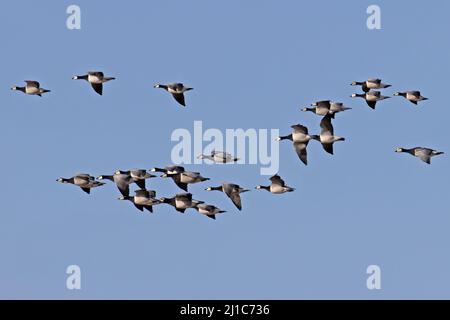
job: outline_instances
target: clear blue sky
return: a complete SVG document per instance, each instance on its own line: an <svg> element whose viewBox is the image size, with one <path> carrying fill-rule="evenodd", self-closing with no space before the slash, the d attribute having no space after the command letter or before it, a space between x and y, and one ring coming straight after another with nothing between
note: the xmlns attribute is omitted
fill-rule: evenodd
<svg viewBox="0 0 450 320"><path fill-rule="evenodd" d="M394 153L395 147L429 146L449 153L447 122L450 113L448 101L450 2L444 1L423 2L419 1L198 1L38 1L5 2L1 4L0 29L2 41L0 88L0 166L2 170L0 213L0 298L95 298L204 299L253 298L257 299L350 298L450 298L450 212L448 208L450 156L435 158L431 167L408 155ZM194 120L202 120L205 128L278 128L286 135L291 124L302 123L317 133L320 118L299 108L319 99L334 99L354 107L334 120L336 133L348 139L335 145L335 156L326 155L317 142L310 143L309 167L302 166L289 143L281 143L280 173L297 192L279 196L256 190L242 196L244 210L238 213L224 194L204 192L207 182L191 187L195 197L229 211L213 221L191 210L183 216L168 206L156 207L154 215L142 214L127 203L119 202L117 189L110 184L88 196L75 187L55 183L55 179L81 171L95 175L108 174L119 168L164 166L170 163L171 131L177 128L192 128ZM349 82L378 76L394 86L383 92L391 94L397 90L418 89L431 99L416 107L398 96L381 103L374 112L361 100L348 97L356 90ZM259 174L259 166L218 166L197 165L186 167L213 179L211 184L229 180L251 188L268 180ZM187 95L188 108L179 108L167 94L152 88L154 82L180 81L196 88ZM106 85L102 98L85 83L71 81L71 77L94 68L118 79ZM11 86L32 78L53 91L41 98L10 91ZM68 291L65 286L67 265L78 264L82 271L82 291ZM382 9L382 30L372 32L366 28L366 8L376 2ZM66 7L77 3L82 9L82 30L71 31L66 28ZM373 292L366 288L366 268L373 263L382 269L382 290ZM169 196L179 191L171 181L156 179L148 184L162 196Z"/></svg>

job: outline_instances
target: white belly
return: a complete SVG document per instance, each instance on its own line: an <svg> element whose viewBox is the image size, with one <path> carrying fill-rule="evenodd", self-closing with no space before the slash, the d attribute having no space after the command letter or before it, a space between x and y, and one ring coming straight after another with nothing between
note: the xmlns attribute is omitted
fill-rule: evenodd
<svg viewBox="0 0 450 320"><path fill-rule="evenodd" d="M90 75L88 76L88 80L90 83L99 84L103 82L103 81L96 76Z"/></svg>
<svg viewBox="0 0 450 320"><path fill-rule="evenodd" d="M175 203L176 208L181 209L186 209L190 207L190 203L189 201L177 200L176 198Z"/></svg>

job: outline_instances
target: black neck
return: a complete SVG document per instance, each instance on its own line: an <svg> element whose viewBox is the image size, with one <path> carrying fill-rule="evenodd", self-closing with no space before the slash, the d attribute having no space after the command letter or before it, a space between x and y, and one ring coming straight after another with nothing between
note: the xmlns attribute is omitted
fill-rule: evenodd
<svg viewBox="0 0 450 320"><path fill-rule="evenodd" d="M413 155L414 153L414 149L404 149L403 147L402 151Z"/></svg>
<svg viewBox="0 0 450 320"><path fill-rule="evenodd" d="M162 202L168 204L173 204L175 198L164 198Z"/></svg>
<svg viewBox="0 0 450 320"><path fill-rule="evenodd" d="M261 189L266 189L264 190L270 191L270 186L260 186Z"/></svg>
<svg viewBox="0 0 450 320"><path fill-rule="evenodd" d="M293 140L292 135L293 134L291 134L284 136L280 136L279 139L282 140Z"/></svg>

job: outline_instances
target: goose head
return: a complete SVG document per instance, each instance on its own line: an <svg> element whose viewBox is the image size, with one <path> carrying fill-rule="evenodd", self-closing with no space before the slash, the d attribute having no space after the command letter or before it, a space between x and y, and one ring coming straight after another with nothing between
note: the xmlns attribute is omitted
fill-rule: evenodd
<svg viewBox="0 0 450 320"><path fill-rule="evenodd" d="M400 147L399 147L397 148L396 148L395 152L399 153L404 151L404 149Z"/></svg>
<svg viewBox="0 0 450 320"><path fill-rule="evenodd" d="M68 183L67 179L61 177L56 180L56 181L62 183Z"/></svg>

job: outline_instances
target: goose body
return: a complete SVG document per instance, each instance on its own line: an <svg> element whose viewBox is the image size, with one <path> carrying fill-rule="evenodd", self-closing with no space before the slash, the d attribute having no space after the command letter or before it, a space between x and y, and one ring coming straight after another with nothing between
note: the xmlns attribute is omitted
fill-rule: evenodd
<svg viewBox="0 0 450 320"><path fill-rule="evenodd" d="M192 198L192 194L190 193L181 193L176 195L172 198L163 198L159 199L160 203L165 203L171 205L178 211L182 213L184 213L186 209L190 208L194 208L198 205L203 203L202 201L194 200Z"/></svg>
<svg viewBox="0 0 450 320"><path fill-rule="evenodd" d="M161 168L155 167L149 170L152 172L159 172L163 173L168 174L180 173L185 171L185 168L181 166L177 166L173 165L175 166L168 166L164 168Z"/></svg>
<svg viewBox="0 0 450 320"><path fill-rule="evenodd" d="M135 196L127 196L123 195L118 199L121 200L128 200L133 203L138 210L142 211L145 209L153 213L153 205L157 205L161 202L159 200L155 199L156 196L156 192L152 190L148 190L142 189L140 190L136 190L135 192Z"/></svg>
<svg viewBox="0 0 450 320"><path fill-rule="evenodd" d="M245 189L236 184L230 183L223 183L222 185L215 187L209 187L204 190L209 191L220 191L226 194L232 201L235 206L240 210L242 210L242 207L240 195L242 193L250 191L250 190Z"/></svg>
<svg viewBox="0 0 450 320"><path fill-rule="evenodd" d="M264 186L260 185L256 186L256 189L263 189L268 191L274 194L282 194L288 192L292 192L296 189L290 187L286 185L283 179L277 174L270 178L271 184L268 186Z"/></svg>
<svg viewBox="0 0 450 320"><path fill-rule="evenodd" d="M36 95L42 97L42 93L43 94L51 91L40 87L40 83L37 81L29 80L25 80L26 85L24 87L14 86L10 90L16 91L20 91L26 94L31 95Z"/></svg>
<svg viewBox="0 0 450 320"><path fill-rule="evenodd" d="M334 114L341 112L348 111L346 110L350 110L353 108L347 107L342 103L340 102L331 102L330 107L330 111Z"/></svg>
<svg viewBox="0 0 450 320"><path fill-rule="evenodd" d="M233 156L229 153L222 151L217 151L213 150L210 155L208 155L202 154L198 156L198 159L207 159L212 161L216 163L226 163L235 162L239 160L239 158Z"/></svg>
<svg viewBox="0 0 450 320"><path fill-rule="evenodd" d="M312 108L310 107L306 107L302 109L302 111L307 112L309 111L317 115L322 116L331 115L332 118L334 118L336 113L343 112L352 108L345 107L343 103L337 102L333 102L329 100L325 100L321 101L315 102L311 104Z"/></svg>
<svg viewBox="0 0 450 320"><path fill-rule="evenodd" d="M87 174L80 173L70 178L64 178L60 177L55 181L66 184L71 184L75 185L79 187L85 192L89 194L91 189L94 188L104 185L104 183L102 182L96 181L94 177Z"/></svg>
<svg viewBox="0 0 450 320"><path fill-rule="evenodd" d="M213 205L203 204L197 204L195 208L198 212L210 218L215 220L216 219L216 215L222 213L227 212Z"/></svg>
<svg viewBox="0 0 450 320"><path fill-rule="evenodd" d="M422 147L415 147L410 149L406 148L402 148L400 147L396 149L396 152L401 153L408 153L420 159L424 162L428 164L431 164L431 158L438 155L444 154L444 152L437 151L430 148Z"/></svg>
<svg viewBox="0 0 450 320"><path fill-rule="evenodd" d="M76 80L85 80L89 82L94 90L94 91L100 95L102 95L103 89L103 83L116 79L113 77L105 77L103 72L97 71L91 71L87 73L87 74L79 76L75 76L71 79Z"/></svg>
<svg viewBox="0 0 450 320"><path fill-rule="evenodd" d="M277 141L287 140L291 140L293 144L295 150L300 160L307 166L307 148L309 141L313 139L318 136L313 136L308 134L308 128L300 124L290 126L293 130L292 133L286 136L281 136L277 138Z"/></svg>
<svg viewBox="0 0 450 320"><path fill-rule="evenodd" d="M416 105L417 105L417 103L421 101L428 100L428 98L422 96L420 91L407 91L405 92L398 92L394 93L394 96L401 96L405 98L412 103Z"/></svg>
<svg viewBox="0 0 450 320"><path fill-rule="evenodd" d="M313 139L318 140L322 145L324 150L329 153L333 155L333 146L334 142L341 141L345 141L345 138L339 136L335 136L334 133L334 129L331 121L331 117L328 115L321 120L320 126L321 128L321 132L319 136L313 136Z"/></svg>
<svg viewBox="0 0 450 320"><path fill-rule="evenodd" d="M116 171L113 175L102 175L98 177L97 176L97 180L109 180L114 182L122 195L125 196L129 196L129 185L134 182L133 178L128 174Z"/></svg>
<svg viewBox="0 0 450 320"><path fill-rule="evenodd" d="M177 172L169 173L165 173L160 176L164 178L167 177L172 178L172 179L177 185L179 187L185 191L188 191L188 184L192 184L201 182L209 180L209 178L205 178L198 172L182 171L184 172L175 173Z"/></svg>
<svg viewBox="0 0 450 320"><path fill-rule="evenodd" d="M365 92L368 92L373 89L381 89L391 87L391 85L382 83L382 80L380 79L372 78L361 82L355 81L350 84L353 86L362 86L362 90Z"/></svg>
<svg viewBox="0 0 450 320"><path fill-rule="evenodd" d="M390 98L391 97L380 95L382 94L378 91L370 91L363 94L359 94L355 93L350 96L353 97L359 97L365 99L365 100L367 104L370 108L375 109L376 105L377 102L383 100Z"/></svg>
<svg viewBox="0 0 450 320"><path fill-rule="evenodd" d="M330 111L331 104L329 100L325 100L321 101L315 102L311 104L312 108L308 107L303 108L302 111L307 112L309 112L308 111L320 116L324 116L330 114L332 114L331 109Z"/></svg>
<svg viewBox="0 0 450 320"><path fill-rule="evenodd" d="M158 84L154 85L154 88L160 88L165 90L170 93L173 97L180 105L185 106L186 106L185 101L184 92L189 91L194 89L192 88L184 86L182 83L170 83L168 84Z"/></svg>
<svg viewBox="0 0 450 320"><path fill-rule="evenodd" d="M148 173L145 169L132 169L130 170L122 171L124 170L118 170L114 173L118 175L122 174L129 175L134 183L140 188L142 189L146 189L146 179L152 178L157 176Z"/></svg>

